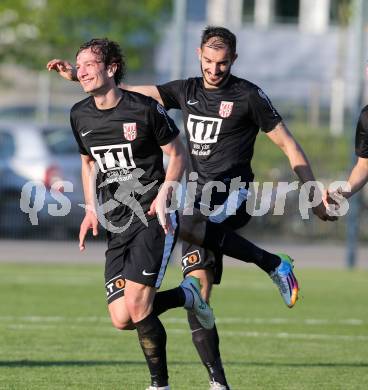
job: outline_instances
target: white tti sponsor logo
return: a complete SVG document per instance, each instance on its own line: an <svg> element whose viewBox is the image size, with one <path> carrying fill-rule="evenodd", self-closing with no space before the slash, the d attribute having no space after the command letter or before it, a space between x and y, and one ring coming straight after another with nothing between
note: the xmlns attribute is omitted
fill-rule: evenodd
<svg viewBox="0 0 368 390"><path fill-rule="evenodd" d="M137 124L135 123L124 123L123 126L124 133L124 137L129 141L132 141L136 139L137 135Z"/></svg>
<svg viewBox="0 0 368 390"><path fill-rule="evenodd" d="M219 111L219 115L224 118L226 118L230 116L233 108L233 102L223 101L222 100L220 106Z"/></svg>
<svg viewBox="0 0 368 390"><path fill-rule="evenodd" d="M190 114L187 121L187 127L190 137L190 141L198 143L216 143L221 127L222 119L215 118L209 117L197 116Z"/></svg>
<svg viewBox="0 0 368 390"><path fill-rule="evenodd" d="M98 164L100 169L104 174L108 171L122 169L132 169L137 168L133 159L132 150L131 144L120 144L118 145L113 145L93 147L91 149L92 154Z"/></svg>

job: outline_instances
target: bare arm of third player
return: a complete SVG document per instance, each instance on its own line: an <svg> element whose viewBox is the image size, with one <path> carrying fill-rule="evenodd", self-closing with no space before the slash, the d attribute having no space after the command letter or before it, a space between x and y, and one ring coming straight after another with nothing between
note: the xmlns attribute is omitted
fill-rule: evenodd
<svg viewBox="0 0 368 390"><path fill-rule="evenodd" d="M345 190L342 194L345 198L349 198L361 189L368 181L368 158L359 157L355 165L352 170L348 180L348 185L350 186L350 190Z"/></svg>
<svg viewBox="0 0 368 390"><path fill-rule="evenodd" d="M324 196L324 201L327 207L331 204L337 205L336 210L339 210L341 201L343 201L343 198L348 199L360 190L368 181L368 105L362 109L360 114L356 128L355 143L355 153L357 157L357 160L350 174L347 182L334 191L325 191Z"/></svg>

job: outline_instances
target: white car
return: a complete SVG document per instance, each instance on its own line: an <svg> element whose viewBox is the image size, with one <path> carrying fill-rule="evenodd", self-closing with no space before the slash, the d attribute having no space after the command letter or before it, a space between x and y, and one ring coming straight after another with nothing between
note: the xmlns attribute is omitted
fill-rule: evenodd
<svg viewBox="0 0 368 390"><path fill-rule="evenodd" d="M0 234L9 237L36 236L61 238L72 232L76 234L85 211L78 205L84 203L80 174L80 158L77 146L70 127L54 125L39 125L30 123L0 122ZM72 183L73 191L68 193L70 185L65 188L58 188L59 192L50 189L62 180ZM70 211L64 216L59 216L70 206ZM57 216L50 215L50 205L51 213Z"/></svg>

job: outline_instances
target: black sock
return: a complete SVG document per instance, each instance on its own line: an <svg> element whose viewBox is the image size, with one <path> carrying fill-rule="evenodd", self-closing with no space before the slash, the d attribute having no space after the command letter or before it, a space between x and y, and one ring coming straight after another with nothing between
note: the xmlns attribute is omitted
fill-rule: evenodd
<svg viewBox="0 0 368 390"><path fill-rule="evenodd" d="M279 256L268 252L258 247L246 239L240 236L231 230L224 227L218 224L208 221L206 224L206 231L204 241L202 246L210 249L219 251L224 254L242 261L255 264L268 273L274 270L281 262Z"/></svg>
<svg viewBox="0 0 368 390"><path fill-rule="evenodd" d="M185 293L181 287L171 289L156 293L153 304L153 313L157 316L170 309L178 307L183 307L185 302Z"/></svg>
<svg viewBox="0 0 368 390"><path fill-rule="evenodd" d="M192 340L202 361L208 372L210 380L211 381L217 382L225 386L228 386L221 360L219 348L219 339L216 326L209 330L202 328L202 327L195 316L192 312L188 312L188 320L192 333Z"/></svg>
<svg viewBox="0 0 368 390"><path fill-rule="evenodd" d="M168 376L166 356L166 333L164 328L157 316L153 312L144 319L135 323L138 335L139 341L147 362L151 376L151 386L155 386L159 387L168 385Z"/></svg>

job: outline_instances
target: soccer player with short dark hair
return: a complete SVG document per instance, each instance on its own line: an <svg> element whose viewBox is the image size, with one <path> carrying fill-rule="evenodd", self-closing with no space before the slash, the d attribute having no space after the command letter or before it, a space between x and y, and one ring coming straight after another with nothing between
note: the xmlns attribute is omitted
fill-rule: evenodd
<svg viewBox="0 0 368 390"><path fill-rule="evenodd" d="M293 169L303 183L315 180L310 165L302 149L292 136L266 94L257 85L231 74L231 68L237 57L235 35L226 28L209 26L203 32L198 55L202 76L174 81L158 86L130 86L124 85L124 89L138 92L152 97L168 109L173 108L182 110L190 158L189 181L198 181L193 200L195 216L187 218L184 212L181 218L181 237L189 242L183 244L182 265L184 277L195 276L201 279L203 297L208 302L213 284L220 283L222 272L222 254L255 264L268 273L278 287L284 301L289 307L293 307L298 297L298 285L293 272L292 258L283 254L275 255L260 248L236 234L234 230L248 223L250 216L245 210L249 184L254 178L251 166L255 141L260 129L286 154ZM192 332L192 338L203 363L209 372L211 390L224 390L229 388L221 361L217 329L204 329L195 317L189 313L188 319ZM73 68L67 61L53 60L48 63L48 68L57 70L64 78L73 79ZM320 204L312 210L321 220L333 220L326 212L324 205ZM209 211L209 216L203 219L199 214L203 208ZM234 211L231 216L226 212L230 206ZM213 192L215 182L218 190ZM233 183L240 184L234 189Z"/></svg>
<svg viewBox="0 0 368 390"><path fill-rule="evenodd" d="M107 245L105 271L106 290L109 311L113 325L119 329L136 329L151 375L151 384L148 390L169 390L166 357L166 332L157 315L169 308L183 306L194 312L204 327L212 328L214 321L211 309L201 298L199 280L193 277L189 282L184 281L178 288L155 294L160 287L175 240L176 213L167 216L163 211L171 195L167 184L171 181L179 181L182 175L185 163L184 149L178 137L179 130L161 105L151 98L137 93L122 90L117 87L124 73L124 62L119 46L114 42L104 39L94 39L81 46L77 53L76 62L77 77L83 88L90 96L74 105L71 111L71 126L81 154L82 178L86 204L86 213L80 228L80 249L84 251L86 235L89 229L93 229L93 235L97 235L98 217L103 209L103 223L107 231ZM166 176L163 166L163 152L170 156ZM96 198L96 192L101 193L101 206Z"/></svg>

